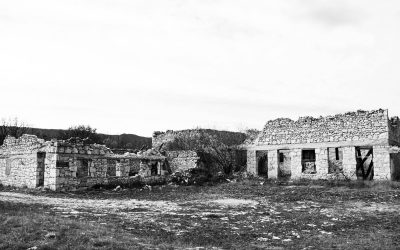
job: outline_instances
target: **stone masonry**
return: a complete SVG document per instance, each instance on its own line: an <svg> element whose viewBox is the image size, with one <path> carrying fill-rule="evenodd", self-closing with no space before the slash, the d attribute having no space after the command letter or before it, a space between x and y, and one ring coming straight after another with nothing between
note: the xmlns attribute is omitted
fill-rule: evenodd
<svg viewBox="0 0 400 250"><path fill-rule="evenodd" d="M82 187L89 187L98 184L106 184L118 180L125 181L130 178L137 175L142 177L164 175L169 172L165 163L166 157L157 152L150 150L136 154L116 155L109 149L103 145L95 144L88 144L81 140L69 140L65 141L57 140L45 141L32 135L24 135L19 138L7 137L0 149L0 184L21 187L25 186L29 188L44 187L54 190L71 190Z"/></svg>
<svg viewBox="0 0 400 250"><path fill-rule="evenodd" d="M387 110L380 109L372 111L359 111L318 118L308 117L302 117L295 121L285 118L268 121L263 130L256 139L247 145L247 170L250 174L258 175L265 170L260 169L262 165L256 156L261 152L267 152L268 158L262 160L268 162L268 171L265 177L272 179L280 178L280 168L290 164L290 178L295 179L303 178L312 179L330 179L337 178L375 180L392 180L400 178L400 153L392 148L400 145L400 123L397 117L389 119ZM284 155L282 150L289 150L289 154Z"/></svg>
<svg viewBox="0 0 400 250"><path fill-rule="evenodd" d="M171 170L171 172L182 172L195 168L199 168L201 163L200 161L200 157L198 155L195 151L185 150L182 150L178 151L166 151L165 154L166 152L167 161Z"/></svg>

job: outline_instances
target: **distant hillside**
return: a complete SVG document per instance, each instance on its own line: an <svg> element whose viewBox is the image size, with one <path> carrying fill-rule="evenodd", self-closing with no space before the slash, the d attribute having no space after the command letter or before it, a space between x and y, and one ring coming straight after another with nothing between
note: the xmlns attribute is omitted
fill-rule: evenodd
<svg viewBox="0 0 400 250"><path fill-rule="evenodd" d="M151 148L152 140L151 138L139 136L134 134L109 135L105 134L96 134L100 137L100 141L108 147L112 149L130 149L137 150L143 148L141 147ZM29 128L27 133L35 135L46 140L49 140L53 138L61 139L66 130L60 129L49 129L33 128Z"/></svg>

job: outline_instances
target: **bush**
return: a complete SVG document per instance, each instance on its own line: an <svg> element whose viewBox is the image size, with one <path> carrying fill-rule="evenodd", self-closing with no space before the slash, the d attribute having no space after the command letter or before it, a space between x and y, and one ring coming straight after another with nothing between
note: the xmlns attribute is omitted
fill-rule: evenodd
<svg viewBox="0 0 400 250"><path fill-rule="evenodd" d="M194 133L186 133L176 134L174 138L162 145L162 150L191 150L197 152L202 162L210 173L214 175L215 174L221 172L227 175L229 175L236 171L242 170L246 160L246 156L245 152L233 144L225 144L222 139L215 134L210 133L205 130L199 130Z"/></svg>

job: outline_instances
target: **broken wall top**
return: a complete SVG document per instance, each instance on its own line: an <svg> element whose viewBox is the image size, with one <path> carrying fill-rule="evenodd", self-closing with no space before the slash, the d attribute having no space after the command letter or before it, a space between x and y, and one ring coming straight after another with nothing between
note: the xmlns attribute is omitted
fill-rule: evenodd
<svg viewBox="0 0 400 250"><path fill-rule="evenodd" d="M178 131L168 130L165 132L153 132L152 143L153 148L158 148L162 145L167 143L172 142L178 137L183 138L197 138L202 133L212 137L216 140L228 146L240 145L244 142L246 138L246 134L238 132L224 131L208 129L190 129L186 130L180 130Z"/></svg>
<svg viewBox="0 0 400 250"><path fill-rule="evenodd" d="M59 140L53 139L50 141L46 141L37 137L38 136L25 134L18 138L7 136L4 141L2 146L0 146L0 154L6 155L7 154L24 154L31 153L35 151L48 152L61 153L82 154L107 155L111 155L112 151L104 145L96 144L90 144L82 140L77 139L71 140Z"/></svg>
<svg viewBox="0 0 400 250"><path fill-rule="evenodd" d="M79 154L100 155L110 155L114 153L109 149L109 148L102 144L90 143L90 141L84 139L76 138L71 138L67 140L52 140L55 144L57 147L57 152L60 153L74 153Z"/></svg>
<svg viewBox="0 0 400 250"><path fill-rule="evenodd" d="M388 114L387 110L379 109L380 110L351 112L336 115L316 118L312 117L301 117L296 121L286 118L281 118L273 120L267 122L263 130L253 144L258 145L298 144L303 143L332 142L351 141L376 140L388 143Z"/></svg>
<svg viewBox="0 0 400 250"><path fill-rule="evenodd" d="M23 134L21 137L17 138L11 136L7 136L5 139L3 143L4 144L0 146L0 154L21 154L30 153L34 151L44 151L48 150L53 146L51 142L47 142L43 139L41 139L34 135Z"/></svg>
<svg viewBox="0 0 400 250"><path fill-rule="evenodd" d="M147 160L151 160L162 161L166 159L167 158L163 155L157 150L153 148L144 151L140 151L137 153L130 153L128 152L122 155L116 154L112 155L112 158L121 159L130 159Z"/></svg>

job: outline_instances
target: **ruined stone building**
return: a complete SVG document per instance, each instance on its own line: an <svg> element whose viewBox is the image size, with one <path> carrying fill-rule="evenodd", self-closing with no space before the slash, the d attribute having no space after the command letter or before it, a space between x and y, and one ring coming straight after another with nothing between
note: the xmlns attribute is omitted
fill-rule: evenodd
<svg viewBox="0 0 400 250"><path fill-rule="evenodd" d="M19 138L7 137L0 149L0 184L21 187L25 186L29 188L44 187L54 190L72 190L77 188L93 186L97 184L107 184L114 181L124 182L133 176L140 176L144 177L165 175L169 171L165 162L166 158L158 153L151 150L137 154L116 155L109 149L103 145L93 144L87 144L81 140L66 140L68 141L56 140L46 141L33 135L24 135Z"/></svg>
<svg viewBox="0 0 400 250"><path fill-rule="evenodd" d="M238 146L243 144L246 138L245 133L227 131L223 131L211 129L189 129L176 131L170 130L163 132L154 132L152 139L152 144L154 148L158 148L163 151L171 168L172 172L185 171L195 168L202 168L213 174L213 171L220 169L222 165L226 166L231 164L233 168L243 166L245 169L246 161L246 151ZM217 148L222 150L215 150Z"/></svg>
<svg viewBox="0 0 400 250"><path fill-rule="evenodd" d="M371 112L363 111L351 112L344 114L317 118L309 117L303 117L296 121L289 119L278 119L267 122L263 130L256 139L247 145L247 171L253 175L266 177L271 179L282 178L288 178L297 179L301 178L318 179L344 178L349 179L380 180L398 180L400 176L400 155L398 146L400 146L400 125L398 117L389 119L387 110L379 109Z"/></svg>
<svg viewBox="0 0 400 250"><path fill-rule="evenodd" d="M43 187L55 190L71 190L98 185L106 185L112 183L127 183L135 177L151 177L162 176L197 168L202 168L204 165L197 152L190 150L165 150L161 152L155 148L135 153L115 154L110 149L103 145L89 143L84 140L71 138L70 140L56 140L46 141L33 135L24 135L19 138L7 137L0 149L0 184L5 185L30 188ZM198 130L188 131L170 131L163 133L159 132L152 140L157 149L163 144L174 141L174 135L182 133L190 137ZM225 140L228 144L236 141L235 137L230 136L235 133L221 131L207 130L208 135L218 135L219 140ZM240 141L244 140L244 136Z"/></svg>
<svg viewBox="0 0 400 250"><path fill-rule="evenodd" d="M137 177L143 178L161 176L203 167L213 168L213 162L207 162L204 152L195 151L197 140L202 140L203 145L209 143L226 147L224 151L212 151L213 157L208 159L218 159L220 152L224 152L229 158L229 165L244 165L249 173L258 176L262 176L272 179L280 178L285 179L291 178L326 179L338 178L372 180L400 180L400 122L398 117L388 118L388 110L360 111L337 115L317 118L303 117L296 121L288 119L278 119L267 122L263 130L255 139L245 143L246 134L224 131L195 129L178 131L155 132L152 139L154 148L136 153L115 154L104 145L92 144L78 139L45 141L32 135L24 135L19 138L7 137L0 149L0 184L28 188L44 187L54 190L72 190L83 187L121 182L125 183ZM241 150L240 143L245 150Z"/></svg>

